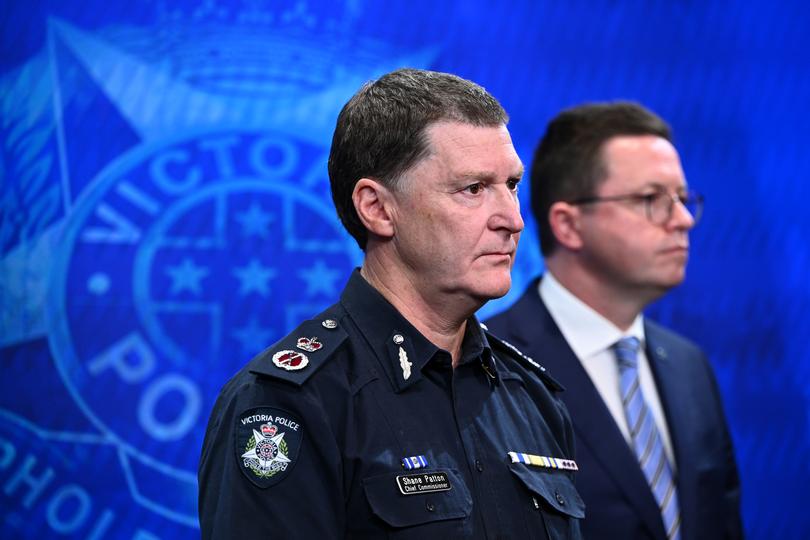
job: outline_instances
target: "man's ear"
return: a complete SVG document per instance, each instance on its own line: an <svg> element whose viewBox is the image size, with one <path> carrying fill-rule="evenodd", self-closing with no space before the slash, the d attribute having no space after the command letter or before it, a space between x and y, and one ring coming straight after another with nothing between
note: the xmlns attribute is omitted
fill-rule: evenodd
<svg viewBox="0 0 810 540"><path fill-rule="evenodd" d="M581 212L579 207L562 201L557 201L550 207L548 216L550 227L558 243L569 250L579 250L582 246L582 237L580 233L580 224Z"/></svg>
<svg viewBox="0 0 810 540"><path fill-rule="evenodd" d="M355 185L352 195L353 203L360 220L369 232L380 237L389 238L394 235L394 225L391 214L390 203L392 199L390 190L380 182L367 178L361 178Z"/></svg>

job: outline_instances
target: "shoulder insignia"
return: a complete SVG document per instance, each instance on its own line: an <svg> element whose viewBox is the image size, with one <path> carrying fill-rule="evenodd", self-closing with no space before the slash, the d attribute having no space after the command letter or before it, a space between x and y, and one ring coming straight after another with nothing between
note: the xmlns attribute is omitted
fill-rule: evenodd
<svg viewBox="0 0 810 540"><path fill-rule="evenodd" d="M490 344L510 355L511 357L516 358L524 364L529 366L537 371L542 380L552 389L556 391L563 391L564 387L555 379L549 374L545 367L544 367L529 356L525 354L512 344L498 337L487 331L486 334Z"/></svg>
<svg viewBox="0 0 810 540"><path fill-rule="evenodd" d="M337 318L327 315L323 315L305 322L281 340L261 353L250 362L250 372L290 382L297 385L303 385L310 376L321 367L346 338L347 334L340 325Z"/></svg>
<svg viewBox="0 0 810 540"><path fill-rule="evenodd" d="M295 464L300 450L303 436L303 428L297 417L290 413L281 409L269 407L255 407L238 414L235 432L235 455L240 470L252 483L261 488L267 488L279 482L288 475Z"/></svg>

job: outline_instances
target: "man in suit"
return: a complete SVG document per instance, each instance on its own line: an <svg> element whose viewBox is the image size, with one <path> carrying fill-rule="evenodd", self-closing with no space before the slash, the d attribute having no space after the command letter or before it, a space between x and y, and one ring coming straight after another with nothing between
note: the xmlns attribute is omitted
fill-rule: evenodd
<svg viewBox="0 0 810 540"><path fill-rule="evenodd" d="M693 343L643 317L642 310L684 279L688 252L688 233L699 218L703 199L688 189L669 127L662 119L636 103L585 104L562 112L550 124L536 151L531 173L531 200L547 270L510 309L487 322L490 330L540 361L566 388L563 397L572 415L579 468L577 486L587 506L582 534L587 538L623 539L714 539L742 537L738 472L715 378L703 352Z"/></svg>

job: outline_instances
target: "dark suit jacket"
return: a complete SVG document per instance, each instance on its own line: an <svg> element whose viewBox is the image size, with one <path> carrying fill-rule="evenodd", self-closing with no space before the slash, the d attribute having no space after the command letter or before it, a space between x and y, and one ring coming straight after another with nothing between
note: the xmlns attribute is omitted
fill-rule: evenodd
<svg viewBox="0 0 810 540"><path fill-rule="evenodd" d="M573 419L579 470L576 481L577 487L586 504L586 515L582 529L585 539L665 539L663 524L654 498L633 453L589 377L553 320L538 293L536 280L510 309L486 322L491 331L543 365L566 389L562 396ZM742 538L742 529L739 508L739 480L731 442L714 376L703 352L693 343L650 321L645 321L646 351L667 420L677 466L677 484L682 520L682 540Z"/></svg>

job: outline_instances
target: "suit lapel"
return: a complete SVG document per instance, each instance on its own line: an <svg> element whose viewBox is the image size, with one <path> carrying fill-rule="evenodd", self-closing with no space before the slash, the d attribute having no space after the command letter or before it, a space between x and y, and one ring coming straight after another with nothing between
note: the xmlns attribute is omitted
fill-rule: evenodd
<svg viewBox="0 0 810 540"><path fill-rule="evenodd" d="M641 517L655 537L663 537L664 533L659 511L656 503L635 457L591 380L558 328L538 294L536 280L510 312L510 337L515 345L548 369L552 376L565 387L562 397L570 413L579 445L587 447L598 466L602 468Z"/></svg>
<svg viewBox="0 0 810 540"><path fill-rule="evenodd" d="M682 521L682 538L687 539L692 537L697 525L694 521L697 511L697 501L694 495L697 491L697 479L693 456L696 443L690 438L693 431L690 420L701 412L695 410L695 401L683 398L692 394L689 381L679 373L677 350L672 347L664 334L654 324L647 322L644 327L647 340L647 354L667 421L677 468L676 482Z"/></svg>

